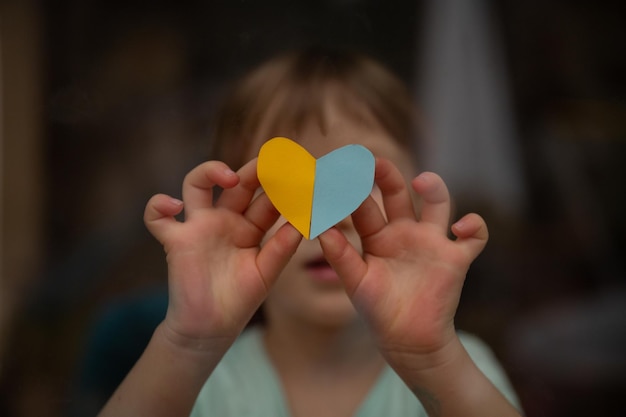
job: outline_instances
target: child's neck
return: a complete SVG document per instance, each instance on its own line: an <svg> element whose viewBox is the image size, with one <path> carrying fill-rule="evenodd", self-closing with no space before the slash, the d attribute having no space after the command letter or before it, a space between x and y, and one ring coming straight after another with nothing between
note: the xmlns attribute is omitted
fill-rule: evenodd
<svg viewBox="0 0 626 417"><path fill-rule="evenodd" d="M318 372L331 371L335 373L343 371L350 372L354 369L376 365L381 368L384 361L371 337L370 333L363 322L357 320L345 326L318 326L284 317L275 319L264 328L264 340L268 354L272 361L278 368L287 367L293 370L299 369L306 372L313 370Z"/></svg>
<svg viewBox="0 0 626 417"><path fill-rule="evenodd" d="M273 321L264 329L265 345L270 359L281 381L290 413L294 417L302 417L353 416L357 411L378 379L385 363L363 322L356 322L344 327L330 327L308 326L289 320L278 320L278 324Z"/></svg>

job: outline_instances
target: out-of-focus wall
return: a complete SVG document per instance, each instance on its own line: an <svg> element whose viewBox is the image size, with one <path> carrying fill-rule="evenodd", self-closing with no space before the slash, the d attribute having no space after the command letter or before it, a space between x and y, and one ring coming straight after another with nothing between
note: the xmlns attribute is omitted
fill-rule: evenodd
<svg viewBox="0 0 626 417"><path fill-rule="evenodd" d="M153 323L144 319L140 331L94 342L96 347L130 351L126 357L85 372L85 358L94 325L112 307L129 307L149 298L161 314L165 307L166 267L162 249L144 228L141 218L146 200L157 191L179 196L183 174L209 155L212 116L228 81L276 52L311 42L358 47L383 61L415 88L417 97L425 93L412 81L425 59L419 46L425 25L425 0L287 0L239 1L153 0L148 8L142 0L4 0L0 2L1 140L2 218L0 303L0 417L49 417L94 415L79 408L84 374L97 378L114 368L122 374L129 369L149 338ZM606 0L464 0L464 5L481 3L488 12L506 73L501 75L510 97L526 199L516 216L507 216L483 198L483 182L474 180L454 196L458 212L475 211L487 218L491 242L469 271L456 321L460 328L475 333L488 342L509 373L529 417L622 416L622 391L626 377L625 300L626 196L626 20L618 1ZM465 82L453 87L473 104L476 83ZM452 147L471 166L477 159ZM470 69L462 58L456 68L462 75ZM471 47L475 38L456 30ZM476 49L459 48L466 58Z"/></svg>
<svg viewBox="0 0 626 417"><path fill-rule="evenodd" d="M0 176L1 183L0 264L0 357L4 357L3 353L15 312L26 291L31 285L37 271L42 253L42 212L43 136L41 112L42 93L41 72L42 51L41 46L41 22L40 9L36 1L8 0L0 3Z"/></svg>

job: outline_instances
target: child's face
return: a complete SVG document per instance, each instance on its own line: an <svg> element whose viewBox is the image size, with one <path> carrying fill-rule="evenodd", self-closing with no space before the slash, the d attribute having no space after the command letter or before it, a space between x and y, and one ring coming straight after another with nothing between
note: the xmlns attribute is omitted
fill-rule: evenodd
<svg viewBox="0 0 626 417"><path fill-rule="evenodd" d="M344 290L341 282L336 274L324 260L319 242L315 239L302 241L297 251L283 271L265 303L266 312L269 320L277 315L288 315L297 320L326 327L331 326L345 326L354 322L357 316L355 311ZM376 156L384 157L393 161L409 180L415 170L406 151L382 128L373 119L357 121L336 108L329 103L327 116L328 126L324 135L317 123L310 123L292 139L297 141L315 157L318 158L336 149L349 144L360 144L366 147ZM360 250L360 241L349 217L348 218L338 225L353 245ZM258 137L256 142L255 153L261 144L271 137ZM382 207L380 195L375 188L372 194ZM269 233L270 235L285 221L281 218ZM254 157L256 153L248 156Z"/></svg>

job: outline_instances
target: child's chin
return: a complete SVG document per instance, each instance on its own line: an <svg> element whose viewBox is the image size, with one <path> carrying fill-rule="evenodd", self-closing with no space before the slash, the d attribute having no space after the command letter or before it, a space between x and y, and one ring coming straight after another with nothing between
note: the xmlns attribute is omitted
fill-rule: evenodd
<svg viewBox="0 0 626 417"><path fill-rule="evenodd" d="M348 327L355 323L358 319L358 314L346 296L346 303L339 303L339 302L332 306L324 306L324 308L320 308L310 314L310 319L313 324L321 327L336 328Z"/></svg>

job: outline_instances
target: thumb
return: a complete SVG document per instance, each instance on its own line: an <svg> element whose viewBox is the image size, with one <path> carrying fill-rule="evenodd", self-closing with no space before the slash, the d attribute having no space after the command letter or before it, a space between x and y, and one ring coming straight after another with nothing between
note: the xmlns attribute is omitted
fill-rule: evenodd
<svg viewBox="0 0 626 417"><path fill-rule="evenodd" d="M485 222L482 217L475 213L471 213L466 215L457 222L451 227L453 233L457 238L456 243L464 249L472 261L482 252L488 240L489 235L486 223Z"/></svg>
<svg viewBox="0 0 626 417"><path fill-rule="evenodd" d="M265 283L267 290L271 287L282 270L286 265L297 249L303 236L289 223L285 223L261 248L257 256L257 266Z"/></svg>
<svg viewBox="0 0 626 417"><path fill-rule="evenodd" d="M362 278L367 273L367 265L360 254L346 238L344 234L335 227L334 227L318 236L325 258L343 281L348 295L352 296L356 290Z"/></svg>
<svg viewBox="0 0 626 417"><path fill-rule="evenodd" d="M149 231L157 240L163 244L169 231L173 227L178 223L174 217L182 212L184 203L180 200L176 199L164 194L156 194L147 203L144 213L144 222Z"/></svg>

